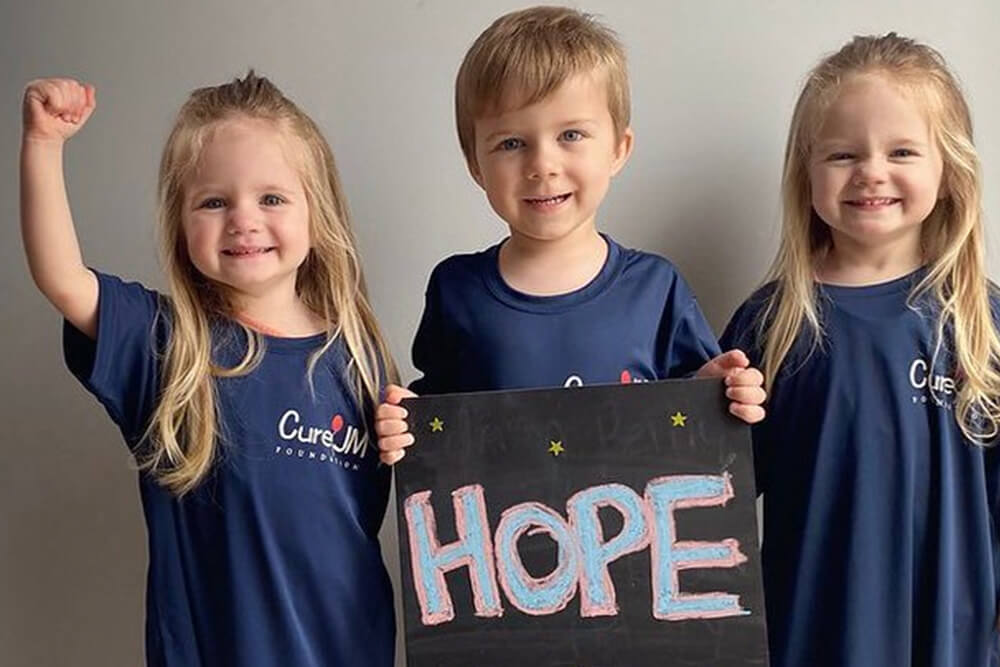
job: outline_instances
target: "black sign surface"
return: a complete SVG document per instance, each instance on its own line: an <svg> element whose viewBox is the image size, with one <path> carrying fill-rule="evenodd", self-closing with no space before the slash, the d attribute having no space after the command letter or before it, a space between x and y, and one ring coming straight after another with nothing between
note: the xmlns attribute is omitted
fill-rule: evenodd
<svg viewBox="0 0 1000 667"><path fill-rule="evenodd" d="M408 667L513 665L517 667L669 665L675 667L767 665L765 621L761 586L749 428L728 414L720 381L681 380L652 383L424 397L404 401L416 441L396 469Z"/></svg>

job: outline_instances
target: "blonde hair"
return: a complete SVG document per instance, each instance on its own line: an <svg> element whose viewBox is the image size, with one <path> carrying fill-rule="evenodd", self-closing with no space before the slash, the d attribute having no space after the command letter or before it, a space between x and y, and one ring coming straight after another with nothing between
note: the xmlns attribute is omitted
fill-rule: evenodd
<svg viewBox="0 0 1000 667"><path fill-rule="evenodd" d="M159 400L146 433L150 446L138 462L163 485L179 496L195 488L208 472L216 456L218 411L215 379L244 375L255 369L265 351L262 336L241 324L248 342L245 357L233 368L218 367L213 361L213 328L234 315L234 306L225 287L204 277L194 266L188 252L181 221L185 184L198 167L201 151L219 124L242 117L272 123L286 137L297 140L299 166L308 208L311 249L296 275L296 289L301 300L326 323L326 341L311 355L306 372L311 386L315 365L337 339L342 339L350 357L346 372L359 408L370 411L378 399L382 382L396 379L396 370L369 303L344 196L331 150L315 123L270 82L252 72L227 84L195 90L181 109L163 151L159 172L158 206L162 257L170 294L169 337L165 351Z"/></svg>
<svg viewBox="0 0 1000 667"><path fill-rule="evenodd" d="M499 18L480 35L467 52L456 77L455 92L455 113L460 144L470 168L478 169L475 153L475 122L478 118L510 108L519 108L543 100L574 75L593 72L602 74L605 79L609 110L619 140L630 124L630 96L625 52L615 33L590 15L571 8L540 6L509 13Z"/></svg>
<svg viewBox="0 0 1000 667"><path fill-rule="evenodd" d="M937 316L934 363L943 347L950 353L959 390L955 406L955 418L966 437L981 444L997 436L1000 416L1000 343L991 312L990 297L994 290L986 276L984 265L984 231L981 216L981 177L978 157L972 139L971 115L957 81L936 49L890 32L884 36L858 36L818 64L808 77L794 110L786 146L783 176L783 225L781 245L768 276L777 283L759 324L765 342L762 363L768 391L794 343L805 335L813 352L822 342L823 328L817 305L814 268L833 245L828 227L812 209L808 162L825 114L845 81L858 75L873 74L888 78L924 105L932 135L940 150L944 164L938 203L921 226L921 245L927 272L910 293L910 307L924 294L932 295Z"/></svg>

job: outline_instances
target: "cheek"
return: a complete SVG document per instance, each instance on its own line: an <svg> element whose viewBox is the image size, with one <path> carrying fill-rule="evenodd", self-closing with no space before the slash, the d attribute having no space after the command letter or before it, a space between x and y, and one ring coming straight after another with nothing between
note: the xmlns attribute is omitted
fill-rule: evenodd
<svg viewBox="0 0 1000 667"><path fill-rule="evenodd" d="M813 205L818 208L820 207L829 206L838 199L840 191L844 184L840 182L835 174L832 174L822 169L814 169L810 171L810 194Z"/></svg>
<svg viewBox="0 0 1000 667"><path fill-rule="evenodd" d="M210 247L215 243L208 238L209 236L205 227L199 226L193 226L183 230L185 246L192 261L197 264L206 254L210 252Z"/></svg>
<svg viewBox="0 0 1000 667"><path fill-rule="evenodd" d="M505 171L494 167L483 172L482 171L480 184L490 202L498 202L507 197L512 196L511 180Z"/></svg>

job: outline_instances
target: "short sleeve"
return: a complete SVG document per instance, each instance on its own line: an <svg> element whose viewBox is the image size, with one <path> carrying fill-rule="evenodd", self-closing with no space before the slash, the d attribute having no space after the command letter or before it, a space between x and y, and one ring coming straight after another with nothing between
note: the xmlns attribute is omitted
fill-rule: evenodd
<svg viewBox="0 0 1000 667"><path fill-rule="evenodd" d="M159 351L166 339L161 307L166 304L161 296L137 283L123 281L117 277L95 272L99 283L98 315L96 340L92 340L67 321L63 326L63 348L65 361L72 374L97 398L120 429L130 448L134 449L143 435L154 407L159 385Z"/></svg>
<svg viewBox="0 0 1000 667"><path fill-rule="evenodd" d="M420 395L446 393L454 382L455 371L453 367L454 351L452 345L453 336L446 318L443 313L442 270L439 265L431 274L425 294L425 306L412 348L412 359L414 365L423 375L410 384L410 389Z"/></svg>
<svg viewBox="0 0 1000 667"><path fill-rule="evenodd" d="M706 362L719 355L719 346L714 333L701 310L696 299L682 277L678 274L672 297L664 315L664 325L660 331L666 330L666 335L662 335L658 347L662 378L680 378L693 376Z"/></svg>

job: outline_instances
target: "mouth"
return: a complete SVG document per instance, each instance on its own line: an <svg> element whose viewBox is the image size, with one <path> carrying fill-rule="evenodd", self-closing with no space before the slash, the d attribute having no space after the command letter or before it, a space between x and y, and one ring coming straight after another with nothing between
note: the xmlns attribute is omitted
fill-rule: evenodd
<svg viewBox="0 0 1000 667"><path fill-rule="evenodd" d="M523 201L533 208L544 209L542 210L556 207L568 200L572 195L572 193L566 193L562 194L543 197L524 197Z"/></svg>
<svg viewBox="0 0 1000 667"><path fill-rule="evenodd" d="M224 256L236 258L248 258L267 254L277 249L273 246L238 246L240 247L226 248L221 251Z"/></svg>
<svg viewBox="0 0 1000 667"><path fill-rule="evenodd" d="M897 204L901 202L901 198L889 197L865 197L845 200L845 204L852 207L863 210L876 210Z"/></svg>

